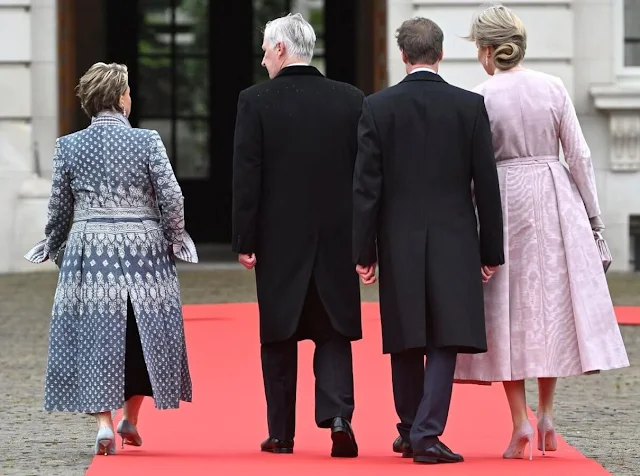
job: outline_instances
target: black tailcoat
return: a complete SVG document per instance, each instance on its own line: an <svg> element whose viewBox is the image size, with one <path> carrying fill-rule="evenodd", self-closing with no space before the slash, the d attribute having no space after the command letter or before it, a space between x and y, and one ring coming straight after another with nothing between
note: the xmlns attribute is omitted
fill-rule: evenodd
<svg viewBox="0 0 640 476"><path fill-rule="evenodd" d="M277 77L244 90L239 96L234 149L233 178L232 247L236 253L255 253L257 258L256 275L262 343L282 341L293 336L297 329L310 280L313 275L321 299L335 330L349 339L361 339L360 284L351 258L352 240L352 179L357 150L357 130L364 94L353 86L328 79L312 66L291 66L283 69Z"/></svg>
<svg viewBox="0 0 640 476"><path fill-rule="evenodd" d="M438 347L452 347L463 353L483 353L487 349L480 265L499 265L504 263L501 201L489 122L483 99L480 95L448 85L439 75L424 71L410 74L400 83L365 99L359 127L359 148L354 177L354 258L357 263L365 265L378 261L384 353L392 353L425 346L428 332ZM475 190L478 216L477 222L472 195L472 183Z"/></svg>

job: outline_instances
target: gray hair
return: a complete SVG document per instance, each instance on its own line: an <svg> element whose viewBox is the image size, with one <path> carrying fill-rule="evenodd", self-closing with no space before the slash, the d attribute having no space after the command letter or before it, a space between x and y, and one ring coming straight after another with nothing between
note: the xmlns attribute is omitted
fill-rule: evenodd
<svg viewBox="0 0 640 476"><path fill-rule="evenodd" d="M106 64L102 62L98 62L91 66L81 78L76 88L77 95L80 100L82 108L89 117L92 117L103 111L108 110L121 111L120 100L121 96L124 95L128 87L128 70L126 65L114 63Z"/></svg>
<svg viewBox="0 0 640 476"><path fill-rule="evenodd" d="M279 42L284 44L288 53L289 57L298 58L310 62L313 56L316 39L316 35L312 26L303 18L301 14L297 13L275 19L267 23L264 32L264 36L265 42L274 47Z"/></svg>

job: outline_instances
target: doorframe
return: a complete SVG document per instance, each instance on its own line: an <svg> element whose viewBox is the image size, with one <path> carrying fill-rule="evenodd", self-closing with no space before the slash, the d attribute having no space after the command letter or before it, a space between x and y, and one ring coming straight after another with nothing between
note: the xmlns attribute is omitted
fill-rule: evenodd
<svg viewBox="0 0 640 476"><path fill-rule="evenodd" d="M58 113L57 130L58 136L63 136L75 130L77 104L74 92L76 80L76 34L75 25L76 21L75 12L76 6L74 0L56 0L57 24L57 45Z"/></svg>

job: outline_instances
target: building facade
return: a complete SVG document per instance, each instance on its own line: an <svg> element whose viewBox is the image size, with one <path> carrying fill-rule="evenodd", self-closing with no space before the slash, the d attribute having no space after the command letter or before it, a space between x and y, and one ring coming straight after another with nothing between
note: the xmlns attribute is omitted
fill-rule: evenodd
<svg viewBox="0 0 640 476"><path fill-rule="evenodd" d="M42 236L49 193L53 145L56 137L85 127L88 122L80 110L73 90L80 75L95 61L118 61L129 65L133 100L132 124L159 130L167 146L186 197L187 227L198 243L228 243L230 231L231 154L237 92L266 77L260 65L261 28L268 19L290 11L301 11L319 32L315 63L329 77L353 83L369 94L404 78L404 69L395 41L395 31L404 19L419 15L434 19L445 31L445 57L440 74L449 82L470 89L487 78L476 60L476 47L461 38L467 34L471 17L483 2L464 0L234 0L230 2L195 0L0 0L0 82L6 95L0 110L0 273L40 269L21 259L24 252ZM502 2L515 9L527 27L529 39L525 66L562 77L573 99L593 156L607 239L614 257L613 270L640 270L640 238L637 223L640 219L640 0L513 0Z"/></svg>

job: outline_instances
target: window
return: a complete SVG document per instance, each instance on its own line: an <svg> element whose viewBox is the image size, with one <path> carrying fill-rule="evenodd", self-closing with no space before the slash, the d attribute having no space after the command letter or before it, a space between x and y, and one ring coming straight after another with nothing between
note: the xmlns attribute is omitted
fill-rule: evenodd
<svg viewBox="0 0 640 476"><path fill-rule="evenodd" d="M134 105L139 110L139 127L158 130L162 138L178 179L206 179L209 174L209 73L208 0L140 0L140 35L138 45L139 105Z"/></svg>
<svg viewBox="0 0 640 476"><path fill-rule="evenodd" d="M254 82L260 82L268 79L268 74L265 68L261 66L263 56L262 45L264 28L267 22L275 18L291 13L300 13L313 26L317 38L312 65L325 75L324 36L324 0L253 0L254 22Z"/></svg>
<svg viewBox="0 0 640 476"><path fill-rule="evenodd" d="M640 0L624 0L624 67L640 67Z"/></svg>

